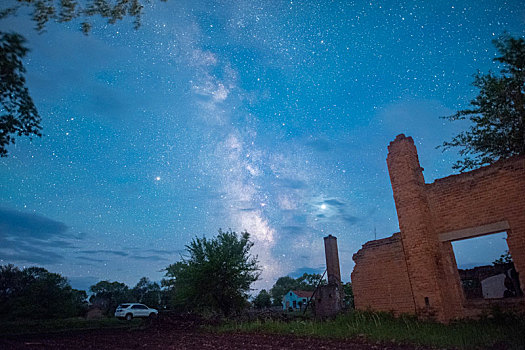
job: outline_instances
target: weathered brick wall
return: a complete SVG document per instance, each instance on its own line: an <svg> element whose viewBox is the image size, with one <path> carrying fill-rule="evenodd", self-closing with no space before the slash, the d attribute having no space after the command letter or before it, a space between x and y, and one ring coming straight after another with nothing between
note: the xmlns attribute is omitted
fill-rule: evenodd
<svg viewBox="0 0 525 350"><path fill-rule="evenodd" d="M507 233L507 242L517 270L520 274L522 286L525 286L525 156L520 156L498 162L490 166L481 168L467 173L446 177L426 185L429 205L431 209L434 226L437 234L460 229L475 227L502 221L508 221L510 229Z"/></svg>
<svg viewBox="0 0 525 350"><path fill-rule="evenodd" d="M511 228L507 230L509 249L520 277L522 288L525 284L525 156L514 157L474 171L437 180L431 184L425 184L413 139L399 134L389 146L387 161L401 233L386 239L367 243L354 257L356 264L352 277L356 307L360 309L391 310L397 313L414 312L420 316L430 316L442 321L473 315L472 305L467 305L461 286L451 242L442 238L453 231L468 229L474 232L480 226L504 222ZM516 308L524 304L520 299L515 302ZM394 282L400 283L396 288L392 288Z"/></svg>
<svg viewBox="0 0 525 350"><path fill-rule="evenodd" d="M426 184L426 190L434 221L436 231L445 232L463 228L473 227L509 219L519 226L525 223L525 156L511 158L498 162L490 166L481 168L473 171L436 180L433 184Z"/></svg>
<svg viewBox="0 0 525 350"><path fill-rule="evenodd" d="M353 257L356 264L351 277L355 303L356 308L362 310L371 309L383 311L393 311L398 314L403 313L415 313L415 308L408 275L400 234L398 233L390 237L384 239L372 241L365 244Z"/></svg>

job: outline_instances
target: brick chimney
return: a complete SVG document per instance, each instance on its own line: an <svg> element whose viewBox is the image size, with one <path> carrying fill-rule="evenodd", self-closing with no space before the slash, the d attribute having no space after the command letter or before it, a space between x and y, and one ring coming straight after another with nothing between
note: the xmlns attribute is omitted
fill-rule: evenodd
<svg viewBox="0 0 525 350"><path fill-rule="evenodd" d="M327 271L328 284L318 288L315 298L315 311L316 317L322 318L327 317L332 317L338 314L343 309L344 292L342 287L337 244L337 238L331 235L324 237L325 252Z"/></svg>
<svg viewBox="0 0 525 350"><path fill-rule="evenodd" d="M337 238L331 235L326 236L328 237L324 237L325 255L326 261L328 284L340 284L341 280L340 267L338 255Z"/></svg>

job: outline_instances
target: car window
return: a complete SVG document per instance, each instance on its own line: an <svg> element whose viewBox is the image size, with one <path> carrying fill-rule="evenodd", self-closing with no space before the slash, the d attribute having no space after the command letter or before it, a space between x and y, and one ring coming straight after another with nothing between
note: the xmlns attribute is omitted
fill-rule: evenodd
<svg viewBox="0 0 525 350"><path fill-rule="evenodd" d="M134 305L130 308L135 309L141 309L141 305Z"/></svg>
<svg viewBox="0 0 525 350"><path fill-rule="evenodd" d="M138 308L141 309L147 309L149 308L143 305L138 305Z"/></svg>

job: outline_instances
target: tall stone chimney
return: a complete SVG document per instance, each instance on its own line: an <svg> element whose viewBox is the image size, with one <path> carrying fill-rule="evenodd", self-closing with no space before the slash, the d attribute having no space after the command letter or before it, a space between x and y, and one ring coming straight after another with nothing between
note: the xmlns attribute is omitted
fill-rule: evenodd
<svg viewBox="0 0 525 350"><path fill-rule="evenodd" d="M326 236L328 237L324 237L325 255L326 260L327 276L329 284L340 284L341 280L340 267L338 255L337 238L331 235Z"/></svg>
<svg viewBox="0 0 525 350"><path fill-rule="evenodd" d="M315 295L315 311L316 317L322 318L327 317L332 317L338 314L343 309L344 292L342 287L337 244L337 238L331 235L324 238L326 264L328 283L327 285L319 287Z"/></svg>

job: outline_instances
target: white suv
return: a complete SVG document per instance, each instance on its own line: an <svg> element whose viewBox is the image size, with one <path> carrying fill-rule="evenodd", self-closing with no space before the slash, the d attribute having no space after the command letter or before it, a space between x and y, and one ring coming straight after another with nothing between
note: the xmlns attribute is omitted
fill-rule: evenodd
<svg viewBox="0 0 525 350"><path fill-rule="evenodd" d="M120 304L117 308L115 312L115 317L125 319L129 321L130 320L135 317L156 317L158 314L158 310L150 308L143 304L135 303L127 303L125 304Z"/></svg>

